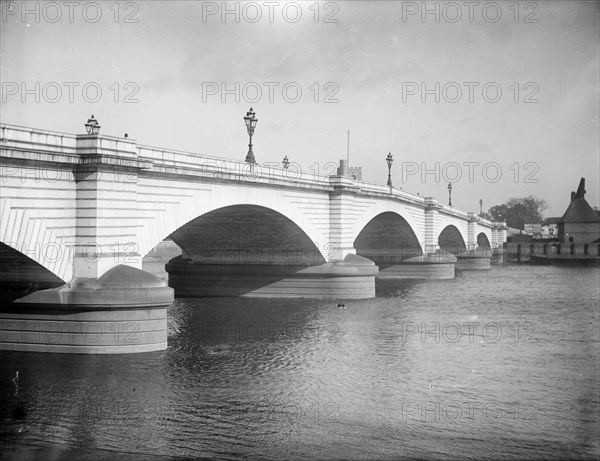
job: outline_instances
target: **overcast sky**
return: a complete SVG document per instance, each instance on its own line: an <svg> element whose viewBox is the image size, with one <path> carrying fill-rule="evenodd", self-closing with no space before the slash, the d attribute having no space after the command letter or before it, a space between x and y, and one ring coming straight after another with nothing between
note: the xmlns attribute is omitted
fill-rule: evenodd
<svg viewBox="0 0 600 461"><path fill-rule="evenodd" d="M126 133L140 143L242 160L246 157L248 139L242 118L252 105L259 120L254 139L256 162L279 162L285 155L308 171L332 172L331 164L346 156L347 129L350 133L350 164L363 167L364 181L385 184L387 177L386 154L391 151L395 160L392 171L394 186L447 201L447 180L454 182L453 203L462 210L479 212L479 199L483 197L485 209L514 197L536 195L550 203L546 216L562 215L581 177L586 177L589 204L599 205L599 4L595 2L500 2L452 3L392 2L231 2L224 17L222 2L80 2L76 4L2 1L1 44L2 122L70 133L84 133L84 123L93 112L106 134L120 136ZM423 178L423 167L431 171ZM424 7L432 12L422 16Z"/></svg>

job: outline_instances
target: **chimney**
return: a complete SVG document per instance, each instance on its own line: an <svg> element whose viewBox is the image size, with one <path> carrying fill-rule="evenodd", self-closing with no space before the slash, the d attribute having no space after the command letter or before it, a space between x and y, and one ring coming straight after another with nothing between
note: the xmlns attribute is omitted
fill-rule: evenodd
<svg viewBox="0 0 600 461"><path fill-rule="evenodd" d="M581 178L580 183L577 190L576 197L577 198L582 198L582 200L585 196L586 191L585 190L585 178Z"/></svg>
<svg viewBox="0 0 600 461"><path fill-rule="evenodd" d="M573 202L574 201L576 197L576 193L573 191L571 191L571 202Z"/></svg>

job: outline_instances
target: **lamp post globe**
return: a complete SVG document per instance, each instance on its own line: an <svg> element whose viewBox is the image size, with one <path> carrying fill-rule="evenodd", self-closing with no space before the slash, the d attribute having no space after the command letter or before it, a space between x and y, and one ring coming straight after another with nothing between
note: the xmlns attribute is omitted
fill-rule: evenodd
<svg viewBox="0 0 600 461"><path fill-rule="evenodd" d="M391 153L391 152L387 154L386 160L388 167L388 174L387 187L388 185L391 189L392 187L391 172L391 168L393 161L393 157Z"/></svg>
<svg viewBox="0 0 600 461"><path fill-rule="evenodd" d="M253 147L252 142L252 137L258 120L255 116L255 113L251 107L244 118L245 123L249 137L249 150L246 157L245 161L252 166L256 163L254 155L252 148Z"/></svg>
<svg viewBox="0 0 600 461"><path fill-rule="evenodd" d="M88 134L98 134L101 127L98 123L93 114L92 114L91 118L85 123L86 130Z"/></svg>

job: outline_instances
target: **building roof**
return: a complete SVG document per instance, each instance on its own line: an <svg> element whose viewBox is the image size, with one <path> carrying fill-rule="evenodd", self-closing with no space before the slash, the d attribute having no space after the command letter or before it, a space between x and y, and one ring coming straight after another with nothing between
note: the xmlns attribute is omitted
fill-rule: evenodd
<svg viewBox="0 0 600 461"><path fill-rule="evenodd" d="M564 223L600 223L600 218L594 211L585 199L585 178L581 178L580 184L576 193L572 193L572 200L559 222Z"/></svg>
<svg viewBox="0 0 600 461"><path fill-rule="evenodd" d="M522 230L510 227L507 227L506 232L507 232L507 236L509 236L521 234Z"/></svg>
<svg viewBox="0 0 600 461"><path fill-rule="evenodd" d="M561 219L561 217L549 217L545 219L545 224L548 225L557 224Z"/></svg>

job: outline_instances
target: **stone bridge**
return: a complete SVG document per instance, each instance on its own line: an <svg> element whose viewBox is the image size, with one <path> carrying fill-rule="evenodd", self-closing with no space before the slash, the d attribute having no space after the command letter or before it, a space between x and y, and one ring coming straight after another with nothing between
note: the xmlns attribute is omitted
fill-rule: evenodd
<svg viewBox="0 0 600 461"><path fill-rule="evenodd" d="M4 293L5 317L32 306L59 306L63 309L89 309L131 312L166 309L173 292L152 276L141 271L143 257L167 237L182 247L182 256L169 262L170 284L177 296L228 295L353 298L375 296L375 276L453 276L455 263L487 260L489 268L489 254L478 257L477 251L488 252L506 241L505 223L493 223L468 212L445 206L432 197L423 197L390 187L358 181L344 175L320 176L286 168L239 162L197 154L146 146L129 139L96 134L75 135L0 124L0 287Z"/></svg>

